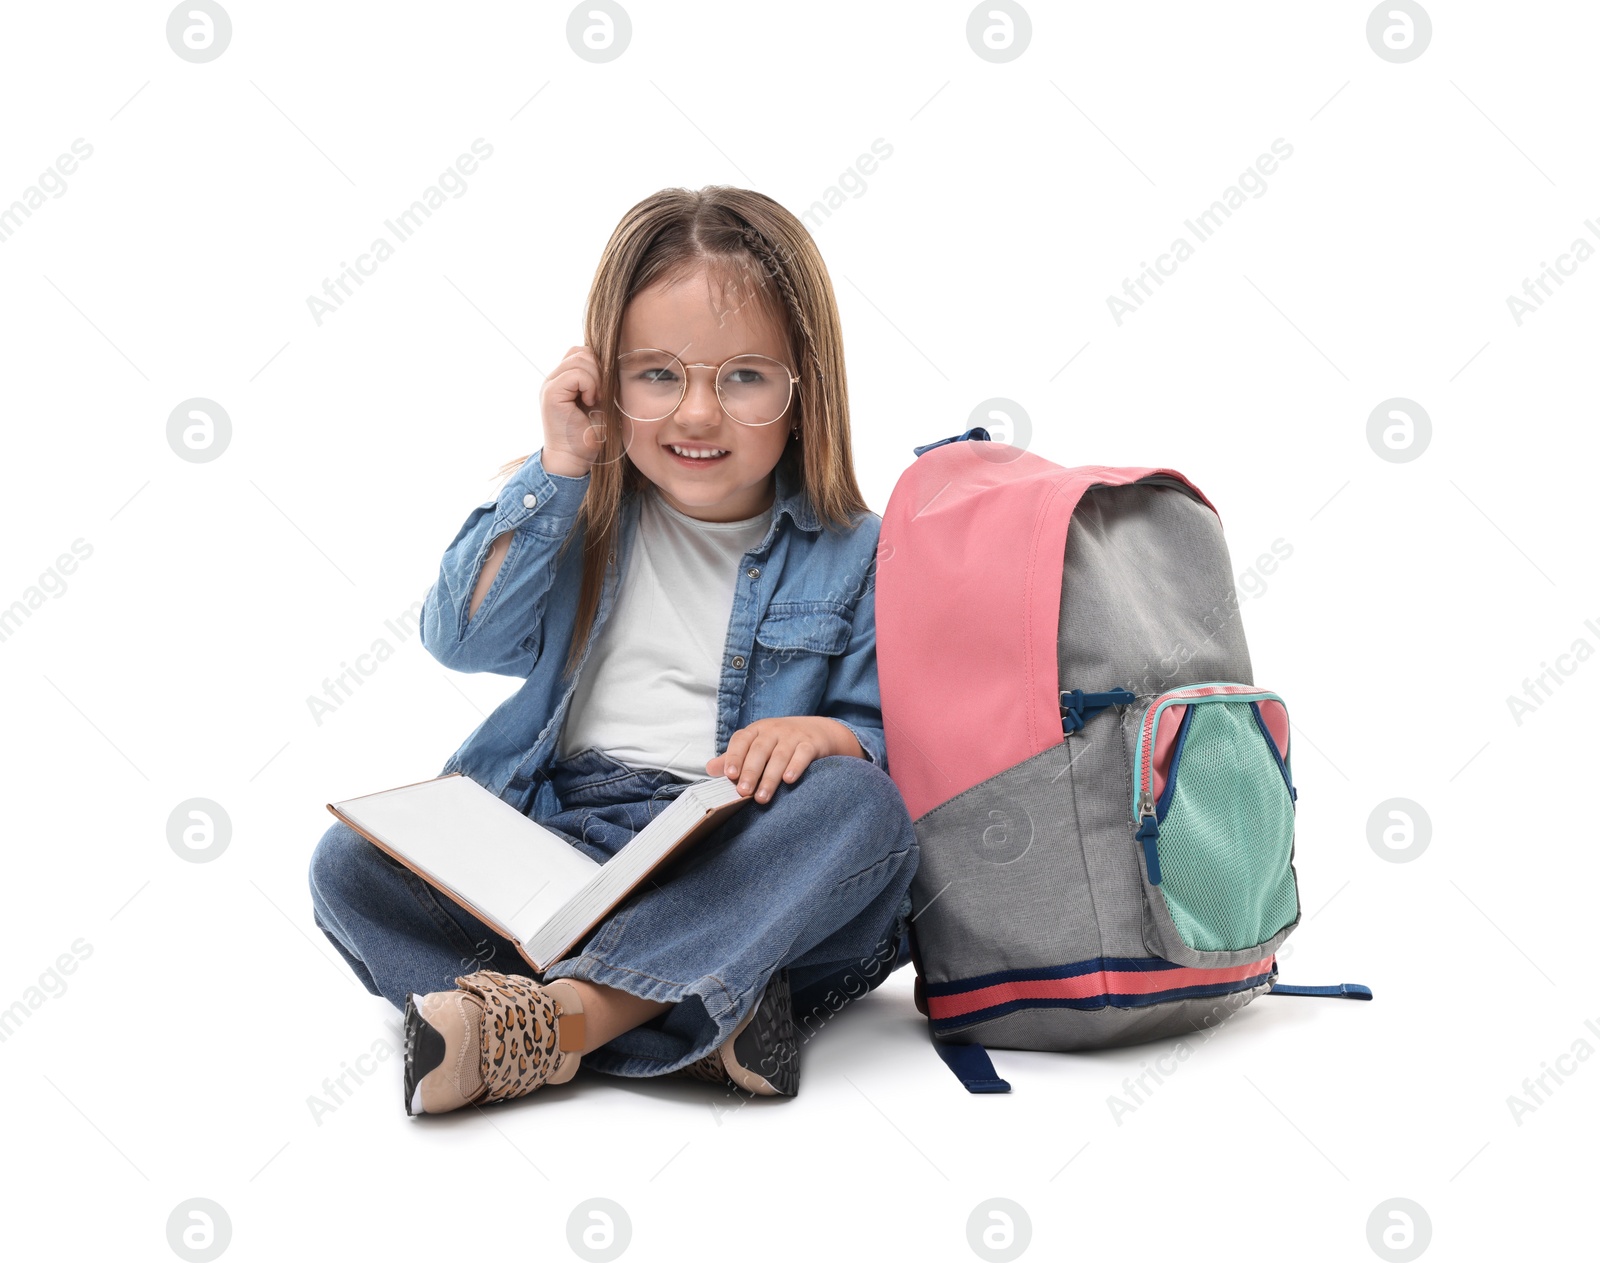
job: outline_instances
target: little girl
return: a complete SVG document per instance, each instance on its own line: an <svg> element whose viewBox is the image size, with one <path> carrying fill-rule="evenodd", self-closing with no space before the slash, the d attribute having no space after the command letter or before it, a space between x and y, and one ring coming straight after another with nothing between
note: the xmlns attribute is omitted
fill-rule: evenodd
<svg viewBox="0 0 1600 1263"><path fill-rule="evenodd" d="M327 829L311 860L315 919L367 988L406 1010L405 1105L415 1115L498 1101L571 1080L580 1064L617 1076L693 1075L762 1095L795 1095L800 1034L904 964L917 840L903 800L887 773L875 654L874 581L880 517L867 509L853 474L841 330L829 275L805 226L770 198L744 189L663 190L632 208L607 243L588 298L584 346L572 348L542 386L543 449L513 464L498 496L473 511L447 550L422 617L422 641L445 666L525 680L446 762L603 863L693 780L727 775L752 799L623 902L567 957L537 976L511 944L340 822Z"/></svg>

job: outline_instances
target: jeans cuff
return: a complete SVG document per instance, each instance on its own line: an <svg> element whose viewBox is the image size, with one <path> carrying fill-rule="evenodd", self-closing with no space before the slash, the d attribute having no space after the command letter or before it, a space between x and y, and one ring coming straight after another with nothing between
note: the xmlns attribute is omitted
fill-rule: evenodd
<svg viewBox="0 0 1600 1263"><path fill-rule="evenodd" d="M679 1006L688 998L697 999L706 1019L694 1023L691 1034L682 1030L671 1033L646 1026L627 1031L601 1047L583 1055L581 1064L602 1072L627 1077L648 1077L666 1074L698 1061L727 1040L747 1010L716 976L708 976L684 985L611 964L588 953L555 963L543 972L543 979L574 978L613 988L641 998ZM665 1049L671 1044L688 1042L688 1049L677 1055L667 1055ZM661 1048L660 1054L645 1050L653 1044Z"/></svg>

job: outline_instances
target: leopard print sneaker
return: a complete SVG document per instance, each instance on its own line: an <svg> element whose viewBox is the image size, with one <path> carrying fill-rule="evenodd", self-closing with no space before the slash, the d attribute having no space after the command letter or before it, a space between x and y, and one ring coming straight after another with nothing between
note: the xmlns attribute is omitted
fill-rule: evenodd
<svg viewBox="0 0 1600 1263"><path fill-rule="evenodd" d="M794 1096L798 1093L800 1048L795 1024L787 969L781 969L773 975L756 1005L724 1043L691 1065L669 1073L668 1077L687 1077L738 1088L763 1096Z"/></svg>
<svg viewBox="0 0 1600 1263"><path fill-rule="evenodd" d="M563 979L542 985L522 976L482 970L456 979L458 990L408 996L405 1014L404 1100L408 1115L437 1113L524 1096L542 1085L568 1082L577 1072L584 1038L583 1010L576 990Z"/></svg>

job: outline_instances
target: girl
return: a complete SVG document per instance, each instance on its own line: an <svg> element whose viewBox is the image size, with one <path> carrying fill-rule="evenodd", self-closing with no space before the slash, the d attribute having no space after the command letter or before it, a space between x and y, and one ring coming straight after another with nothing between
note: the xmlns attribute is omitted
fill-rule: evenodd
<svg viewBox="0 0 1600 1263"><path fill-rule="evenodd" d="M616 1076L691 1074L767 1096L796 1094L800 1034L904 964L917 841L903 800L887 774L875 655L874 576L880 517L866 509L853 472L840 322L826 269L804 225L770 198L744 189L664 190L633 207L610 237L588 297L584 346L573 347L542 386L543 449L513 464L498 497L473 510L449 547L423 608L422 641L445 666L525 679L447 762L602 863L695 778L729 776L752 800L603 919L573 954L536 976L511 944L338 822L319 841L309 871L316 920L365 985L406 1010L405 1105L414 1115L503 1100L572 1079L580 1063Z"/></svg>

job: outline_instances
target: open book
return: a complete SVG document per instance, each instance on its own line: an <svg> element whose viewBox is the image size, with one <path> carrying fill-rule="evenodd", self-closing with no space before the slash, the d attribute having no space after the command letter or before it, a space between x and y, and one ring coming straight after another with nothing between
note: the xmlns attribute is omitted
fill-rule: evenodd
<svg viewBox="0 0 1600 1263"><path fill-rule="evenodd" d="M330 812L473 915L513 942L534 970L541 972L562 958L648 874L749 801L733 781L722 775L691 783L606 863L601 864L463 774L452 774L327 805Z"/></svg>

